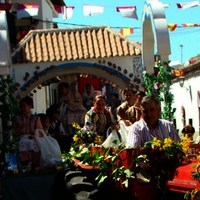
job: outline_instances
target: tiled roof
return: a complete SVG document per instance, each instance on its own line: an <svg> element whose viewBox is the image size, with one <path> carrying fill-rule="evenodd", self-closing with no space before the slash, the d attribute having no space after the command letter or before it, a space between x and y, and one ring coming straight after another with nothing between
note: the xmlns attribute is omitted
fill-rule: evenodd
<svg viewBox="0 0 200 200"><path fill-rule="evenodd" d="M19 46L12 54L12 63L30 63L43 62L66 61L70 61L82 59L103 58L107 57L124 56L128 56L141 55L141 45L137 43L132 42L110 28L103 26L98 27L94 26L96 27L91 27L63 29L32 30L28 33L22 41L20 41Z"/></svg>

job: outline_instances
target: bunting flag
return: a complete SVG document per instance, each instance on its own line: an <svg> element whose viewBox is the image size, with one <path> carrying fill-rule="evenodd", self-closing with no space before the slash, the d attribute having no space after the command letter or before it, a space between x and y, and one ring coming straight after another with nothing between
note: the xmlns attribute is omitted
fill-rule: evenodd
<svg viewBox="0 0 200 200"><path fill-rule="evenodd" d="M184 76L184 72L181 70L173 70L173 73L175 77L177 77Z"/></svg>
<svg viewBox="0 0 200 200"><path fill-rule="evenodd" d="M123 17L129 18L133 18L137 20L138 20L137 12L136 10L136 6L120 6L116 8L117 12L120 12Z"/></svg>
<svg viewBox="0 0 200 200"><path fill-rule="evenodd" d="M200 25L200 24L195 24L189 23L187 24L182 24L182 26L186 28L189 27L199 27Z"/></svg>
<svg viewBox="0 0 200 200"><path fill-rule="evenodd" d="M200 2L198 1L193 1L191 2L177 3L177 7L181 9L185 9L195 7L200 6Z"/></svg>
<svg viewBox="0 0 200 200"><path fill-rule="evenodd" d="M170 31L174 31L177 27L177 24L168 24L168 28Z"/></svg>
<svg viewBox="0 0 200 200"><path fill-rule="evenodd" d="M83 5L83 15L86 16L92 16L96 15L101 14L104 12L104 6L96 5Z"/></svg>
<svg viewBox="0 0 200 200"><path fill-rule="evenodd" d="M62 14L62 7L64 6L59 6L55 5L54 8L58 14Z"/></svg>
<svg viewBox="0 0 200 200"><path fill-rule="evenodd" d="M18 4L17 14L17 18L19 19L28 17L33 16L37 16L38 14L39 9L39 5L37 4Z"/></svg>
<svg viewBox="0 0 200 200"><path fill-rule="evenodd" d="M62 10L63 20L70 19L72 17L73 13L73 11L74 7L72 6L62 6Z"/></svg>
<svg viewBox="0 0 200 200"><path fill-rule="evenodd" d="M10 11L11 7L12 4L6 3L0 3L0 10Z"/></svg>
<svg viewBox="0 0 200 200"><path fill-rule="evenodd" d="M134 33L134 29L132 28L120 28L120 34L125 35L123 36L129 35Z"/></svg>
<svg viewBox="0 0 200 200"><path fill-rule="evenodd" d="M189 63L190 65L195 63L197 60L193 58L192 57L189 61Z"/></svg>
<svg viewBox="0 0 200 200"><path fill-rule="evenodd" d="M165 8L169 8L170 4L163 4L164 9Z"/></svg>

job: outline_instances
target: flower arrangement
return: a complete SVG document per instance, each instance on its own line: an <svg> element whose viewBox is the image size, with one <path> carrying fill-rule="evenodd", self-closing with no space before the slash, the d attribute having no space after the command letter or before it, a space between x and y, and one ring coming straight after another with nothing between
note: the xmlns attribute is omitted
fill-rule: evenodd
<svg viewBox="0 0 200 200"><path fill-rule="evenodd" d="M102 143L102 138L96 134L93 130L93 126L92 124L88 124L83 127L83 128L78 124L77 123L73 123L72 126L74 129L75 135L74 133L73 139L73 143L68 154L68 158L69 157L72 159L77 159L86 164L90 165L92 164L94 159L92 155L91 156L91 151L92 147L97 146Z"/></svg>
<svg viewBox="0 0 200 200"><path fill-rule="evenodd" d="M71 157L79 160L82 164L89 165L93 166L95 169L98 165L99 175L95 178L99 186L108 178L112 178L116 182L121 181L124 187L128 188L131 179L136 179L145 183L150 183L152 180L157 181L159 187L163 187L161 183L165 184L167 180L171 179L175 176L176 169L182 162L185 159L188 148L191 143L191 139L187 135L183 137L180 142L175 142L171 139L167 138L162 141L155 138L151 141L147 142L143 148L128 149L132 152L124 157L129 160L129 164L125 163L125 158L122 159L122 153L129 150L122 146L114 147L107 149L101 147L101 152L97 151L95 153L91 153L91 149L97 144L96 135L85 129L81 129L78 125L74 124L78 130L74 136L75 146L76 148L73 147L70 152ZM91 138L87 137L92 134Z"/></svg>
<svg viewBox="0 0 200 200"><path fill-rule="evenodd" d="M186 157L186 153L188 148L191 143L191 139L186 136L181 140L183 141L179 142L175 142L170 138L165 138L164 140L160 140L156 138L153 138L153 140L146 142L143 149L141 150L141 154L137 156L134 162L136 163L135 170L138 175L139 175L139 179L144 182L150 182L152 179L157 180L158 184L159 182L159 187L162 187L161 183L164 184L169 180L172 180L176 172L176 168L181 164Z"/></svg>
<svg viewBox="0 0 200 200"><path fill-rule="evenodd" d="M200 189L198 188L195 189L191 191L189 191L184 195L184 199L189 200L199 200L200 198ZM195 163L193 167L194 167L195 171L191 173L192 178L200 182L200 162L196 162L198 163ZM197 160L200 160L200 155L198 155L197 158Z"/></svg>
<svg viewBox="0 0 200 200"><path fill-rule="evenodd" d="M91 124L86 124L82 129L79 124L75 123L73 123L72 126L73 127L75 131L75 135L73 137L74 145L72 146L77 146L85 144L84 145L84 146L96 144L100 144L101 142L101 137L98 136L93 130L93 125Z"/></svg>

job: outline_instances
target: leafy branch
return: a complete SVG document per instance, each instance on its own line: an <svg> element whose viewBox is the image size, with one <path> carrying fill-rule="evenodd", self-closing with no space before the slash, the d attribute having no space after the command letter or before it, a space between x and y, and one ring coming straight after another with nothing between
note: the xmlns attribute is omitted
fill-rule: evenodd
<svg viewBox="0 0 200 200"><path fill-rule="evenodd" d="M173 120L176 109L172 107L172 104L174 100L174 96L171 92L170 89L171 83L172 85L173 76L172 69L169 65L170 62L164 62L163 64L159 63L158 63L156 68L157 70L158 71L154 74L145 73L143 77L143 84L146 90L146 95L148 96L152 95L158 98L163 105L162 108L163 109L162 114L162 118L171 121Z"/></svg>

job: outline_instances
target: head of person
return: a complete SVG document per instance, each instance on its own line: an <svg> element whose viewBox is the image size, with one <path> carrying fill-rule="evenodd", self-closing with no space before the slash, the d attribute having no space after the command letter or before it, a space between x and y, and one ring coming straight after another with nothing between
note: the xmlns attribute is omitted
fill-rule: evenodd
<svg viewBox="0 0 200 200"><path fill-rule="evenodd" d="M186 125L182 130L182 134L185 136L186 135L188 135L188 137L193 138L193 136L195 132L195 131L194 127L190 125Z"/></svg>
<svg viewBox="0 0 200 200"><path fill-rule="evenodd" d="M106 101L106 97L103 95L97 95L94 100L93 105L94 103L94 108L95 108L97 112L103 113L105 110L107 102Z"/></svg>
<svg viewBox="0 0 200 200"><path fill-rule="evenodd" d="M37 116L39 116L44 130L48 130L48 129L50 126L49 118L47 114L41 113L37 114Z"/></svg>
<svg viewBox="0 0 200 200"><path fill-rule="evenodd" d="M68 94L69 92L69 84L67 82L63 82L59 84L58 89L58 93L59 91L60 96L64 96Z"/></svg>
<svg viewBox="0 0 200 200"><path fill-rule="evenodd" d="M25 97L21 99L19 103L21 111L23 112L21 113L29 113L33 107L33 99L31 97L27 96L25 96Z"/></svg>
<svg viewBox="0 0 200 200"><path fill-rule="evenodd" d="M110 99L110 103L111 107L118 107L120 105L119 100L119 95L117 93L113 92L112 94L111 92Z"/></svg>
<svg viewBox="0 0 200 200"><path fill-rule="evenodd" d="M161 113L161 109L160 102L156 97L152 96L144 96L141 102L140 108L141 106L142 117L147 124L149 128L155 128L156 126Z"/></svg>
<svg viewBox="0 0 200 200"><path fill-rule="evenodd" d="M134 102L135 101L135 97L136 91L135 91L130 87L128 87L124 89L123 94L125 98L125 101L130 102Z"/></svg>
<svg viewBox="0 0 200 200"><path fill-rule="evenodd" d="M52 105L46 110L46 114L48 115L50 123L54 121L59 119L60 117L60 108L58 104L54 104Z"/></svg>
<svg viewBox="0 0 200 200"><path fill-rule="evenodd" d="M92 85L89 83L88 82L85 86L85 91L88 95L89 94L92 92Z"/></svg>
<svg viewBox="0 0 200 200"><path fill-rule="evenodd" d="M146 96L145 92L141 91L137 91L136 94L135 93L137 103L141 103L141 102L144 96L145 97Z"/></svg>

